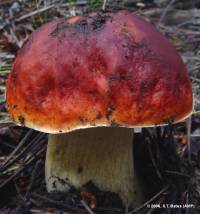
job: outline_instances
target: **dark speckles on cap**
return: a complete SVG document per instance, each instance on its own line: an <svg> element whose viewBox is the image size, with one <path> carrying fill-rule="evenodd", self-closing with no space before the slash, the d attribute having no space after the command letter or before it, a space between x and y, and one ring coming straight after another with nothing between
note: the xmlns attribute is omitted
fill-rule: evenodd
<svg viewBox="0 0 200 214"><path fill-rule="evenodd" d="M87 122L89 120L87 118L83 117L79 117L80 122L83 123Z"/></svg>
<svg viewBox="0 0 200 214"><path fill-rule="evenodd" d="M74 23L69 25L69 28L72 28L78 31L79 32L85 33L89 33L91 31L86 18L82 18L84 19L78 20L78 21Z"/></svg>
<svg viewBox="0 0 200 214"><path fill-rule="evenodd" d="M102 117L102 116L101 112L99 112L96 117L96 119L101 119Z"/></svg>
<svg viewBox="0 0 200 214"><path fill-rule="evenodd" d="M49 35L54 37L59 35L57 34L60 34L60 32L63 32L63 28L65 32L65 29L73 29L78 32L84 33L86 34L98 29L99 29L105 24L107 19L112 17L108 16L110 15L106 15L98 13L94 16L87 16L83 17L75 22L73 23L68 23L66 18L61 21L61 22L57 24L56 28L50 33L51 34ZM91 24L88 23L90 23L90 19L92 20Z"/></svg>
<svg viewBox="0 0 200 214"><path fill-rule="evenodd" d="M58 23L54 29L49 35L50 36L54 37L58 36L58 35L63 29L68 27L67 20L65 17L63 20L62 18L62 21Z"/></svg>
<svg viewBox="0 0 200 214"><path fill-rule="evenodd" d="M109 121L112 113L112 112L116 109L112 106L109 106L107 109L106 117Z"/></svg>
<svg viewBox="0 0 200 214"><path fill-rule="evenodd" d="M96 30L102 27L105 23L107 19L111 19L111 16L107 15L103 15L99 13L93 18L92 27L93 25L93 30Z"/></svg>
<svg viewBox="0 0 200 214"><path fill-rule="evenodd" d="M114 121L116 120L111 120L110 126L113 127L119 127L120 125L119 124Z"/></svg>
<svg viewBox="0 0 200 214"><path fill-rule="evenodd" d="M109 84L112 84L116 79L116 75L115 74L111 74L109 78Z"/></svg>
<svg viewBox="0 0 200 214"><path fill-rule="evenodd" d="M125 80L126 78L126 77L125 73L120 73L120 80Z"/></svg>
<svg viewBox="0 0 200 214"><path fill-rule="evenodd" d="M23 126L25 126L25 120L24 116L20 115L19 114L18 119L19 123Z"/></svg>
<svg viewBox="0 0 200 214"><path fill-rule="evenodd" d="M18 55L13 65L14 67L7 80L6 98L11 116L18 123L30 125L40 130L49 130L49 121L53 115L52 131L57 133L61 129L66 132L81 128L88 128L93 122L97 126L109 126L118 123L122 126L131 127L142 124L151 125L163 123L163 119L170 117L176 121L180 120L190 113L193 101L190 81L186 69L179 56L163 36L151 25L135 15L124 11L113 13L95 13L69 18L62 18L46 24L33 33L33 41L28 51ZM17 109L13 109L13 105L17 105ZM84 117L89 119L86 123ZM176 99L181 96L184 99ZM89 28L89 33L85 33Z"/></svg>

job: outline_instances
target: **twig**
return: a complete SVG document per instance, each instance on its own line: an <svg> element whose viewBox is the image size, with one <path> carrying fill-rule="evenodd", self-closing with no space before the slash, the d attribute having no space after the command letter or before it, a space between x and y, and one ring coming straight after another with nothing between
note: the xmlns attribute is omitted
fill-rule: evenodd
<svg viewBox="0 0 200 214"><path fill-rule="evenodd" d="M200 79L194 77L190 77L190 79L199 83L200 83Z"/></svg>
<svg viewBox="0 0 200 214"><path fill-rule="evenodd" d="M184 34L199 36L200 34L200 32L196 30L188 29L186 29L182 28L178 30L178 34L176 35ZM165 31L165 32L172 33L177 30L176 27L170 26L166 26L161 23L159 27Z"/></svg>
<svg viewBox="0 0 200 214"><path fill-rule="evenodd" d="M107 0L103 0L102 10L105 11Z"/></svg>
<svg viewBox="0 0 200 214"><path fill-rule="evenodd" d="M160 18L158 22L158 25L160 25L163 21L166 15L170 8L175 2L177 0L171 0L164 10L163 11Z"/></svg>
<svg viewBox="0 0 200 214"><path fill-rule="evenodd" d="M39 10L39 5L42 2L40 1L40 3L38 2L38 0L35 0L36 8L37 10ZM43 23L43 20L40 13L38 13L38 17L39 17L40 22L42 24ZM45 4L45 7L46 7L46 4ZM46 2L45 2L46 3Z"/></svg>
<svg viewBox="0 0 200 214"><path fill-rule="evenodd" d="M33 171L30 181L29 185L26 192L25 199L27 201L30 199L32 186L33 186L35 179L36 178L38 169L42 162L41 160L38 160L35 165Z"/></svg>
<svg viewBox="0 0 200 214"><path fill-rule="evenodd" d="M42 140L40 139L45 135L44 133L40 133L29 143L28 144L28 145L21 150L19 150L21 151L17 154L11 159L10 160L9 162L0 167L0 172L3 171L15 162L24 154L27 152L32 150L32 146L36 143L35 149L36 148L38 148L40 146L39 143L35 142L38 141ZM34 148L33 149L34 151Z"/></svg>
<svg viewBox="0 0 200 214"><path fill-rule="evenodd" d="M200 114L200 110L196 110L198 111L194 111L192 114L192 115L196 115Z"/></svg>
<svg viewBox="0 0 200 214"><path fill-rule="evenodd" d="M96 211L99 213L113 213L118 214L116 213L122 214L123 212L123 210L118 208L96 208Z"/></svg>
<svg viewBox="0 0 200 214"><path fill-rule="evenodd" d="M30 137L33 132L34 131L30 129L25 136L17 146L13 152L8 156L4 163L0 166L0 171L7 163L8 165L8 163L14 156L19 150L26 142L29 137Z"/></svg>
<svg viewBox="0 0 200 214"><path fill-rule="evenodd" d="M191 25L193 22L193 20L189 20L185 21L181 23L176 26L177 30L180 30L178 29L186 25Z"/></svg>
<svg viewBox="0 0 200 214"><path fill-rule="evenodd" d="M21 167L17 170L10 176L1 184L0 185L0 189L1 189L11 181L24 170L25 167L33 162L35 159L37 157L41 154L46 150L46 144L40 151L33 155L28 158L22 167Z"/></svg>
<svg viewBox="0 0 200 214"><path fill-rule="evenodd" d="M80 5L84 6L82 5L87 5L88 1L87 3L87 0L84 0L80 1L80 0L74 3L73 1L73 5L74 4L77 6L82 6ZM72 4L68 2L69 3L64 3L59 6L63 7L68 7Z"/></svg>
<svg viewBox="0 0 200 214"><path fill-rule="evenodd" d="M13 40L19 49L21 47L22 43L19 41L12 28L10 28L10 34Z"/></svg>
<svg viewBox="0 0 200 214"><path fill-rule="evenodd" d="M195 39L191 39L187 41L186 42L186 43L190 43L188 44L193 43L200 42L200 38L193 38Z"/></svg>
<svg viewBox="0 0 200 214"><path fill-rule="evenodd" d="M24 15L20 17L15 20L17 22L19 22L30 17L42 12L43 12L52 8L56 6L55 4L51 5L50 5L40 9L34 11Z"/></svg>
<svg viewBox="0 0 200 214"><path fill-rule="evenodd" d="M37 15L37 14L45 11L50 9L54 7L58 7L58 4L53 4L48 6L47 6L40 9L38 9L22 16L16 19L16 20L14 21L19 22L32 16ZM75 4L76 5L82 5L87 4L87 1L81 1ZM64 3L59 6L63 7L69 6L72 4L70 3Z"/></svg>
<svg viewBox="0 0 200 214"><path fill-rule="evenodd" d="M190 163L191 161L191 144L190 140L191 130L191 125L192 121L191 120L191 115L187 120L186 124L187 130L187 139L188 153L188 159Z"/></svg>
<svg viewBox="0 0 200 214"><path fill-rule="evenodd" d="M189 195L187 191L186 194L186 204L189 204ZM186 213L184 214L189 214L189 210L187 206L186 208Z"/></svg>
<svg viewBox="0 0 200 214"><path fill-rule="evenodd" d="M191 176L180 172L168 170L166 170L164 171L168 174L171 174L180 176L184 177L191 178Z"/></svg>
<svg viewBox="0 0 200 214"><path fill-rule="evenodd" d="M152 206L152 208L148 210L147 214L156 213L155 210L158 208L153 208ZM158 201L156 201L156 204L163 204L164 199L165 200L164 196L163 198L158 199Z"/></svg>
<svg viewBox="0 0 200 214"><path fill-rule="evenodd" d="M199 138L200 136L200 134L191 134L190 137L193 138Z"/></svg>
<svg viewBox="0 0 200 214"><path fill-rule="evenodd" d="M155 159L154 159L152 151L150 147L150 143L148 139L148 149L151 159L153 165L157 175L158 175L159 179L162 180L163 180L162 176L159 170L158 169Z"/></svg>
<svg viewBox="0 0 200 214"><path fill-rule="evenodd" d="M47 203L51 203L50 204L55 206L59 206L59 208L64 207L62 208L68 209L72 211L76 211L78 213L84 213L86 212L81 209L73 207L75 206L67 205L66 202L58 201L56 201L48 197L43 196L37 193L31 193L31 200L33 200L33 198L38 198L40 202L42 201Z"/></svg>
<svg viewBox="0 0 200 214"><path fill-rule="evenodd" d="M94 214L94 213L89 207L84 200L81 200L81 203L86 210L87 210L89 214Z"/></svg>
<svg viewBox="0 0 200 214"><path fill-rule="evenodd" d="M200 58L197 56L191 56L187 55L189 56L185 55L182 55L185 59L190 60L194 60L200 62Z"/></svg>
<svg viewBox="0 0 200 214"><path fill-rule="evenodd" d="M159 192L155 195L149 200L147 201L143 204L137 208L127 214L132 214L138 212L144 208L148 206L147 205L151 204L152 202L162 194L167 191L167 189L170 187L168 186L165 187Z"/></svg>
<svg viewBox="0 0 200 214"><path fill-rule="evenodd" d="M199 71L200 70L200 66L196 66L188 70L193 73L195 72L195 73Z"/></svg>
<svg viewBox="0 0 200 214"><path fill-rule="evenodd" d="M3 120L1 121L0 122L0 129L3 128L8 127L15 126L17 125L13 122L8 120Z"/></svg>

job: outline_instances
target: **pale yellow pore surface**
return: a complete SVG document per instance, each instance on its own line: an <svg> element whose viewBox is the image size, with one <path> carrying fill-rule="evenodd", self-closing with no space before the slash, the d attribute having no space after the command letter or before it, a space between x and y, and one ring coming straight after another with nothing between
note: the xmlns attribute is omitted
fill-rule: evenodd
<svg viewBox="0 0 200 214"><path fill-rule="evenodd" d="M141 191L134 172L133 153L133 136L134 132L133 129L123 128L111 128L99 127L97 128L92 128L79 130L64 134L54 135L49 135L49 139L46 160L46 179L47 189L49 192L57 190L58 191L67 191L71 185L79 189L85 184L90 181L102 191L108 191L118 193L124 203L135 205L141 204Z"/></svg>

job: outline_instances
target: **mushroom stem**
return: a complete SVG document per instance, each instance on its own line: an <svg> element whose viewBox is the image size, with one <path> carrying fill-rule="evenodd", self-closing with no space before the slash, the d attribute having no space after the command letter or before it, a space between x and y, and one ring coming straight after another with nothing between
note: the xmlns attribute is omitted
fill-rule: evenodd
<svg viewBox="0 0 200 214"><path fill-rule="evenodd" d="M65 134L49 135L49 138L46 161L46 179L47 189L49 192L54 191L67 191L72 186L79 189L90 181L101 190L117 193L125 204L133 205L137 205L142 203L141 189L136 175L134 170L133 153L133 137L134 133L133 129L121 128L111 128L99 127L97 128L92 128L70 132Z"/></svg>

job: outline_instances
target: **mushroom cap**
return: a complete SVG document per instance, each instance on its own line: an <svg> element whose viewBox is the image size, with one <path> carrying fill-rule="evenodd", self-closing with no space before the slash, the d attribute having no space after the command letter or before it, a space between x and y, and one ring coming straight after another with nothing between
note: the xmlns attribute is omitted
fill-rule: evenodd
<svg viewBox="0 0 200 214"><path fill-rule="evenodd" d="M19 51L7 81L7 102L10 115L16 123L49 133L56 133L97 126L120 126L124 127L151 126L167 123L169 120L175 122L182 120L191 113L193 104L192 88L186 68L174 47L170 43L153 25L138 16L126 11L119 11L115 13L93 13L84 17L62 18L45 24L32 33L27 41Z"/></svg>

